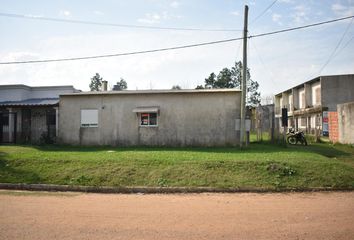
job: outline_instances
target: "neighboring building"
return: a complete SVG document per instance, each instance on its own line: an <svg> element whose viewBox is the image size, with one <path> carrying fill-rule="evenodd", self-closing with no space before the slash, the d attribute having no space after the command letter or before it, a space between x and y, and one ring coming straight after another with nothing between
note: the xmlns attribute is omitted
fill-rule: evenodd
<svg viewBox="0 0 354 240"><path fill-rule="evenodd" d="M337 112L330 112L329 117L329 126L330 132L329 137L332 142L339 142L345 144L354 144L354 102L348 102L350 103L338 104L337 107Z"/></svg>
<svg viewBox="0 0 354 240"><path fill-rule="evenodd" d="M304 83L275 95L275 107L276 123L278 127L281 127L281 108L288 108L288 126L296 129L297 130L302 130L314 134L316 130L317 130L328 136L329 131L328 126L328 112L337 112L337 104L339 104L354 101L354 74L344 75L320 76Z"/></svg>
<svg viewBox="0 0 354 240"><path fill-rule="evenodd" d="M239 142L239 132L235 130L235 120L240 117L240 107L241 91L233 89L212 89L208 90L150 90L136 91L86 92L60 95L59 138L60 143L79 145L104 145L127 146L137 145L164 146L236 146Z"/></svg>
<svg viewBox="0 0 354 240"><path fill-rule="evenodd" d="M0 85L0 143L38 143L42 140L49 140L54 141L57 135L58 126L57 122L58 116L58 111L59 95L65 93L72 93L78 91L71 86L52 86L32 87L20 84L18 85Z"/></svg>

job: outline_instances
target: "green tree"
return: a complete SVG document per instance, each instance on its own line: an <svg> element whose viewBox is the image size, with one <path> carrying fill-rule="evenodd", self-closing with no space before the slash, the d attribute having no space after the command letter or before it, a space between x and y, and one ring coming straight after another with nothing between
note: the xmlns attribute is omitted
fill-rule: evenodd
<svg viewBox="0 0 354 240"><path fill-rule="evenodd" d="M90 91L100 91L101 85L102 87L102 82L103 78L101 77L99 73L96 73L91 79L91 81L89 85Z"/></svg>
<svg viewBox="0 0 354 240"><path fill-rule="evenodd" d="M120 81L115 84L117 85L114 85L112 90L115 91L119 91L124 90L128 88L127 82L122 78L120 78Z"/></svg>
<svg viewBox="0 0 354 240"><path fill-rule="evenodd" d="M242 62L238 60L231 69L227 68L222 69L217 76L213 73L210 74L205 80L204 88L202 85L198 85L196 89L209 88L236 88L240 89L242 80ZM260 97L260 93L258 90L259 86L258 82L251 79L250 71L251 70L247 69L247 99L246 106L258 106L261 100Z"/></svg>
<svg viewBox="0 0 354 240"><path fill-rule="evenodd" d="M205 79L205 87L201 87L204 88L214 88L215 86L216 78L216 76L213 71L209 76L209 77ZM201 86L200 84L199 86Z"/></svg>
<svg viewBox="0 0 354 240"><path fill-rule="evenodd" d="M182 88L178 85L173 85L171 89L174 90L181 90Z"/></svg>

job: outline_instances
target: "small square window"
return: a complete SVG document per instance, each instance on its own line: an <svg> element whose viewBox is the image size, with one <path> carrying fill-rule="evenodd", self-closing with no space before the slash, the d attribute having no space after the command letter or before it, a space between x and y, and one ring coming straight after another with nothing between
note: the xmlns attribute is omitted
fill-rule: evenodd
<svg viewBox="0 0 354 240"><path fill-rule="evenodd" d="M98 110L96 109L81 109L81 127L97 127L98 125Z"/></svg>
<svg viewBox="0 0 354 240"><path fill-rule="evenodd" d="M157 126L157 113L141 113L140 116L140 126Z"/></svg>

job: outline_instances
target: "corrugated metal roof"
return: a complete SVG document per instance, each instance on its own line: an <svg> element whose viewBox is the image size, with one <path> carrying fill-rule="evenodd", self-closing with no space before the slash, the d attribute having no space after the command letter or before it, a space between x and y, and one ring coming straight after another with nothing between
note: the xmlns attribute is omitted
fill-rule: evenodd
<svg viewBox="0 0 354 240"><path fill-rule="evenodd" d="M9 106L7 107L14 106L49 106L58 105L59 101L59 98L36 98L34 99L29 99L18 101L8 101L0 102L0 106Z"/></svg>

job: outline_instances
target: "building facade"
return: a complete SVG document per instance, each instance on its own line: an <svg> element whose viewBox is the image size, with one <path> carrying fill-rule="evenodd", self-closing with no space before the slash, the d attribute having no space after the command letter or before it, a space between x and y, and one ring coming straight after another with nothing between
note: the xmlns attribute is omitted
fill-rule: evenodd
<svg viewBox="0 0 354 240"><path fill-rule="evenodd" d="M327 137L329 135L328 122L328 112L336 112L338 104L354 101L354 74L349 74L347 75L343 75L321 76L306 82L275 95L275 114L277 126L281 129L282 125L281 122L282 108L286 108L288 115L288 126L297 130L301 130L307 133L314 134L318 131Z"/></svg>
<svg viewBox="0 0 354 240"><path fill-rule="evenodd" d="M239 133L235 129L235 120L240 117L240 107L241 91L232 89L208 90L155 90L133 91L87 92L71 94L64 94L60 96L59 133L59 141L64 144L83 145L102 145L125 146L143 145L154 146L236 146L239 141Z"/></svg>
<svg viewBox="0 0 354 240"><path fill-rule="evenodd" d="M0 143L39 143L42 141L50 141L54 142L56 138L58 130L58 117L59 95L63 93L72 93L78 91L72 86L68 86L32 87L24 85L0 85Z"/></svg>

